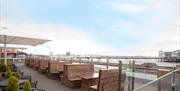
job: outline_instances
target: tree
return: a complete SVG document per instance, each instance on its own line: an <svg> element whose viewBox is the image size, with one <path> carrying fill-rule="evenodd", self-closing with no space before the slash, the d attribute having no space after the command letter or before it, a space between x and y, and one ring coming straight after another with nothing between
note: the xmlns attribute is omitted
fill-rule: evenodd
<svg viewBox="0 0 180 91"><path fill-rule="evenodd" d="M16 78L20 79L21 78L21 74L18 70L15 75Z"/></svg>
<svg viewBox="0 0 180 91"><path fill-rule="evenodd" d="M28 79L26 82L25 80L24 87L24 91L31 91L32 88L31 87L30 81Z"/></svg>
<svg viewBox="0 0 180 91"><path fill-rule="evenodd" d="M6 73L6 77L7 79L11 77L12 76L12 72L10 68L8 66Z"/></svg>
<svg viewBox="0 0 180 91"><path fill-rule="evenodd" d="M7 91L19 91L19 86L18 79L16 77L12 76L8 79L8 84Z"/></svg>

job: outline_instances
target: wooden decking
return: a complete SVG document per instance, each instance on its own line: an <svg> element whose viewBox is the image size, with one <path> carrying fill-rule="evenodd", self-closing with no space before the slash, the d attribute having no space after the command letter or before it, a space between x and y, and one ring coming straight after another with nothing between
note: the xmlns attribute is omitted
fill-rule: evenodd
<svg viewBox="0 0 180 91"><path fill-rule="evenodd" d="M37 87L40 88L45 89L47 91L82 91L79 89L71 89L67 87L64 86L64 84L63 86L59 80L52 80L47 78L46 75L39 73L37 72L39 71L36 71L26 66L22 63L23 64L17 64L20 70L21 69L24 73L25 74L33 76L32 77L32 81L33 81L37 80L38 82L38 83Z"/></svg>

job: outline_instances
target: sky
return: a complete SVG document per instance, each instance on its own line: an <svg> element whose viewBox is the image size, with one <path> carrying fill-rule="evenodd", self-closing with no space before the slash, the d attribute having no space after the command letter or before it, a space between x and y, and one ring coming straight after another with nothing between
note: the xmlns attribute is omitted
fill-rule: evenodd
<svg viewBox="0 0 180 91"><path fill-rule="evenodd" d="M135 56L139 55L148 56L158 56L158 51L162 50L165 51L172 51L180 49L180 0L115 0L0 0L0 27L7 27L7 29L1 30L1 34L5 34L23 36L38 38L50 39L52 41L36 47L29 47L25 51L30 53L43 54L49 54L51 51L54 54L62 54L66 52L70 52L74 54L91 54L114 55L131 55Z"/></svg>

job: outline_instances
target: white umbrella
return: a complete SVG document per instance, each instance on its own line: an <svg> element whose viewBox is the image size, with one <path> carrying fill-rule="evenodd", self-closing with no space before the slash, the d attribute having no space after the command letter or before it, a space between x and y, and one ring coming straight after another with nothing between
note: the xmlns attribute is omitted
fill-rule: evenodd
<svg viewBox="0 0 180 91"><path fill-rule="evenodd" d="M28 48L22 47L13 46L9 46L5 48L8 49L20 49L23 50ZM0 46L0 49L4 49L4 46Z"/></svg>
<svg viewBox="0 0 180 91"><path fill-rule="evenodd" d="M35 46L43 44L51 40L43 39L32 38L26 37L17 36L5 35L0 35L0 44L4 44L4 49L5 55L4 56L5 60L4 58L5 62L6 65L7 63L7 55L6 51L7 53L7 49L6 45L9 44L22 45L26 45Z"/></svg>

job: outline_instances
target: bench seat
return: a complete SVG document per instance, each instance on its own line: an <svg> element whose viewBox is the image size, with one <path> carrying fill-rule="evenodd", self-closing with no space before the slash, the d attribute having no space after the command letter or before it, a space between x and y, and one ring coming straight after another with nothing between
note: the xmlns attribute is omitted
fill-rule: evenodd
<svg viewBox="0 0 180 91"><path fill-rule="evenodd" d="M61 76L61 83L66 86L73 89L76 88L80 88L81 86L81 78L77 76L90 75L92 75L94 72L94 65L92 64L66 64L65 63L64 68L63 76Z"/></svg>
<svg viewBox="0 0 180 91"><path fill-rule="evenodd" d="M97 91L97 85L93 85L95 86L90 86L90 90L88 91Z"/></svg>
<svg viewBox="0 0 180 91"><path fill-rule="evenodd" d="M97 85L94 85L89 87L89 91L118 91L119 87L118 89L119 77L119 70L117 69L101 69L99 73L99 77Z"/></svg>
<svg viewBox="0 0 180 91"><path fill-rule="evenodd" d="M63 74L64 68L64 64L69 64L72 62L58 61L51 61L48 63L47 76L50 80L51 79L55 80L61 78L59 77Z"/></svg>

